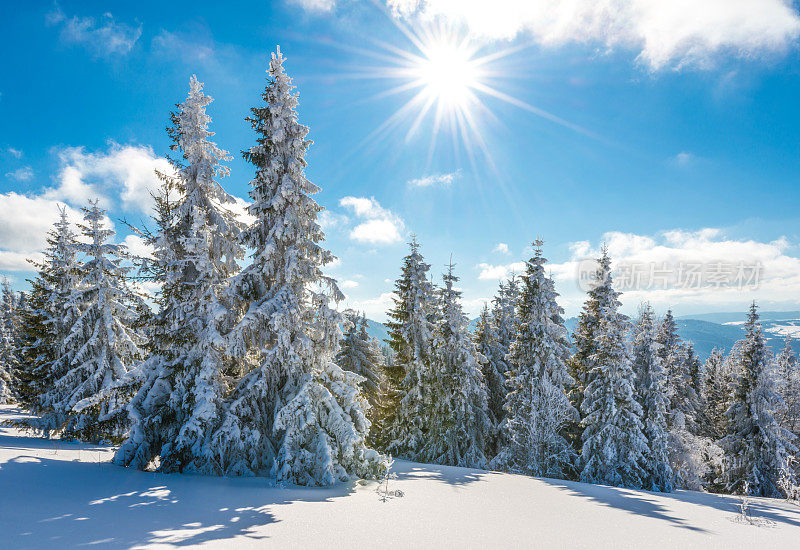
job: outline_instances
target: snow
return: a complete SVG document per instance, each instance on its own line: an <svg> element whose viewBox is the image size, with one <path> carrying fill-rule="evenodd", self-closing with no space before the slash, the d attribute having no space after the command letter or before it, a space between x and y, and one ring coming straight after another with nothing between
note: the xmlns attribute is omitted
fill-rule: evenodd
<svg viewBox="0 0 800 550"><path fill-rule="evenodd" d="M5 547L22 549L89 546L99 548L168 548L198 546L205 548L479 548L483 547L590 548L701 548L705 550L747 548L796 548L800 535L800 507L775 499L751 498L749 515L774 522L771 527L738 523L739 498L683 491L663 494L459 468L396 461L393 470L398 476L388 484L390 491L402 490L403 496L382 500L375 490L379 482L341 484L326 488L272 486L264 478L225 478L175 474L155 474L111 465L113 448L24 437L12 428L1 428L0 441L0 529ZM1 406L0 420L21 416L10 406Z"/></svg>
<svg viewBox="0 0 800 550"><path fill-rule="evenodd" d="M800 338L800 321L784 321L785 324L767 322L764 331L770 334L774 334L780 337L788 337L796 339Z"/></svg>

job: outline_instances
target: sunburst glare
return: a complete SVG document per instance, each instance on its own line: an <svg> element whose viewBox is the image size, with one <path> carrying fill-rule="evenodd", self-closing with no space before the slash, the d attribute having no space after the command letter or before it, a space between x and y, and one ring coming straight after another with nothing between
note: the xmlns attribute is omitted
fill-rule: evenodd
<svg viewBox="0 0 800 550"><path fill-rule="evenodd" d="M411 70L416 73L424 94L434 98L444 108L450 109L466 105L470 98L472 91L479 82L480 76L479 66L472 57L474 53L465 42L457 44L441 40L430 44L426 44L422 52L424 57L417 62L417 67Z"/></svg>
<svg viewBox="0 0 800 550"><path fill-rule="evenodd" d="M513 73L503 59L522 50L522 45L485 53L487 46L454 27L433 22L416 24L410 28L392 17L394 24L410 42L410 48L402 48L383 41L376 42L376 49L359 52L380 62L377 66L360 67L356 75L361 78L377 78L397 82L393 86L375 95L372 99L396 95L411 95L407 100L366 138L364 144L373 143L404 129L406 142L417 136L424 122L433 119L428 158L430 164L441 134L446 134L452 141L455 152L465 151L474 165L479 151L492 166L492 159L484 139L487 122L500 123L487 106L486 100L492 98L514 106L581 133L591 135L588 131L557 116L529 104L501 90L503 80L511 78Z"/></svg>

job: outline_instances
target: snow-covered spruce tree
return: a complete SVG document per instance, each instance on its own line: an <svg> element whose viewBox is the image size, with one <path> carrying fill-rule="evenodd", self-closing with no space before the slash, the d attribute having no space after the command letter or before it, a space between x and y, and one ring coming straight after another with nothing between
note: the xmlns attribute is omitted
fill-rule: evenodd
<svg viewBox="0 0 800 550"><path fill-rule="evenodd" d="M530 475L563 478L574 463L574 450L564 434L568 421L578 421L579 415L568 399L567 392L573 382L568 373L569 345L563 319L563 310L558 304L553 282L545 273L546 260L542 255L542 240L533 242L535 254L527 263L525 275L521 278L522 286L517 313L517 330L509 352L509 361L513 365L508 382L510 390L506 404L507 414L501 426L503 446L493 464L501 468Z"/></svg>
<svg viewBox="0 0 800 550"><path fill-rule="evenodd" d="M724 352L719 348L714 348L705 363L704 368L703 399L706 405L706 416L708 421L705 427L704 435L714 440L724 437L726 420L725 414L730 404L730 378L726 370Z"/></svg>
<svg viewBox="0 0 800 550"><path fill-rule="evenodd" d="M668 415L670 462L675 478L675 487L696 490L700 490L710 464L718 451L710 440L701 436L702 411L700 399L694 388L701 385L699 381L699 366L691 344L682 341L677 332L677 324L671 311L667 311L663 320L659 323L657 340L660 345L659 353L666 375L669 404L667 409Z"/></svg>
<svg viewBox="0 0 800 550"><path fill-rule="evenodd" d="M0 404L14 402L14 391L12 380L19 368L19 358L17 346L19 327L17 313L17 297L11 288L8 280L4 279L2 283L2 292L0 296Z"/></svg>
<svg viewBox="0 0 800 550"><path fill-rule="evenodd" d="M437 307L433 286L428 279L429 264L425 263L415 236L409 244L410 251L403 261L401 276L395 281L394 306L388 313L389 346L394 353L394 362L386 368L388 387L386 398L380 409L375 432L375 441L382 450L400 458L414 459L425 443L427 429L426 412L430 402L426 386L432 378L432 360L435 316Z"/></svg>
<svg viewBox="0 0 800 550"><path fill-rule="evenodd" d="M53 386L55 381L67 372L72 358L64 344L73 324L80 314L78 305L69 301L76 288L78 277L78 267L75 235L67 216L66 207L59 207L60 217L46 237L47 246L43 253L44 259L40 262L31 262L37 271L36 277L30 281L31 288L21 320L22 328L21 366L17 378L19 383L18 392L23 405L35 414L43 411L42 394Z"/></svg>
<svg viewBox="0 0 800 550"><path fill-rule="evenodd" d="M591 353L585 358L591 368L585 376L586 386L582 402L584 430L582 436L581 470L580 481L636 488L642 487L645 475L642 467L647 451L647 440L642 431L642 408L635 399L634 390L635 375L633 371L625 337L626 318L617 312L620 304L618 299L619 293L613 289L610 271L610 259L604 248L595 276L596 285L590 292L589 303L584 307L584 312L591 312L597 321L592 328L594 339Z"/></svg>
<svg viewBox="0 0 800 550"><path fill-rule="evenodd" d="M53 365L63 364L66 370L40 398L43 413L40 418L25 422L29 427L60 435L64 438L97 442L103 439L115 439L123 435L114 427L104 426L98 418L107 412L103 404L85 408L75 406L82 401L100 394L124 376L140 358L141 337L131 328L135 318L140 300L127 283L126 276L130 268L121 265L127 254L125 246L108 243L115 233L104 227L105 212L94 201L83 211L86 224L80 226L85 242L75 245L86 258L80 268L81 277L68 299L65 307L79 312L64 341L62 353Z"/></svg>
<svg viewBox="0 0 800 550"><path fill-rule="evenodd" d="M213 432L219 425L230 384L225 376L233 361L225 354L223 335L227 311L225 296L228 278L238 270L237 259L244 257L238 239L242 227L226 205L235 202L216 180L229 172L220 162L229 158L210 138L215 134L208 129L211 119L205 110L213 99L203 93L203 85L193 76L190 80L188 97L172 115L173 125L168 131L173 138L173 150L180 151L181 159L172 162L176 176L161 175L163 187L156 201L158 233L153 243L156 253L152 274L162 282L154 331L154 346L137 374L142 384L128 407L135 424L131 435L115 456L116 463L144 469L158 456L161 471L220 473L210 443ZM175 191L175 199L170 198L170 190Z"/></svg>
<svg viewBox="0 0 800 550"><path fill-rule="evenodd" d="M426 412L427 429L423 449L417 454L421 461L464 467L483 468L487 465L486 450L493 428L489 415L486 391L478 359L478 353L468 328L468 321L460 303L461 292L453 286L460 280L454 273L452 262L443 276L444 285L439 292L440 316L435 326L434 350L430 380L427 387L430 402Z"/></svg>
<svg viewBox="0 0 800 550"><path fill-rule="evenodd" d="M785 406L782 399L774 390L774 382L770 376L768 351L766 347L755 303L752 303L745 326L746 336L741 342L739 358L740 364L736 370L737 378L731 405L726 413L728 419L727 434L721 442L724 453L724 474L727 490L733 493L744 493L768 497L782 497L786 495L785 490L787 476L791 478L790 456L798 450L793 443L794 435L780 425L776 418ZM789 479L789 486L795 483L794 479Z"/></svg>
<svg viewBox="0 0 800 550"><path fill-rule="evenodd" d="M359 385L370 406L370 413L378 405L383 378L384 360L377 342L368 334L366 315L349 310L344 313L345 318L343 336L340 350L336 357L336 363L345 370L359 374L363 379Z"/></svg>
<svg viewBox="0 0 800 550"><path fill-rule="evenodd" d="M474 339L481 363L481 369L487 394L487 401L490 420L494 428L493 434L488 443L488 457L497 455L498 432L502 415L499 411L504 407L506 392L506 367L505 356L507 352L501 345L488 305L484 304L475 329Z"/></svg>
<svg viewBox="0 0 800 550"><path fill-rule="evenodd" d="M593 275L595 284L588 292L588 296L579 315L577 324L572 336L573 352L568 364L569 368L569 373L573 380L573 384L568 394L573 407L578 411L582 419L584 415L583 402L591 372L594 367L594 357L596 357L598 333L601 315L601 310L609 308L606 281L610 281L611 275L610 262L607 258L607 252L604 247L597 271ZM583 444L582 437L584 426L582 422L570 422L567 428L568 437L577 453L581 453Z"/></svg>
<svg viewBox="0 0 800 550"><path fill-rule="evenodd" d="M20 313L20 367L16 374L16 392L19 403L25 408L32 411L38 407L38 397L42 390L41 378L44 365L48 365L52 362L55 352L52 342L52 335L46 322L46 318L44 314L44 305L49 294L42 285L41 273L30 281L31 289L26 295L26 301Z"/></svg>
<svg viewBox="0 0 800 550"><path fill-rule="evenodd" d="M490 409L498 426L505 416L505 401L508 390L506 383L507 373L512 366L508 358L511 344L516 335L517 327L517 309L520 297L520 278L513 274L506 282L500 282L498 291L493 300L491 315L492 327L496 336L496 345L491 351L492 355L487 357L493 366L496 373L486 380Z"/></svg>
<svg viewBox="0 0 800 550"><path fill-rule="evenodd" d="M777 357L775 363L775 377L777 384L776 389L784 401L786 408L779 418L782 426L797 436L800 435L800 366L791 345L791 339L787 336L784 348Z"/></svg>
<svg viewBox="0 0 800 550"><path fill-rule="evenodd" d="M677 324L671 311L668 310L658 329L658 342L660 346L659 353L667 376L668 394L670 400L668 421L671 429L685 429L692 433L696 432L696 417L699 405L698 398L694 386L695 380L692 375L692 371L695 367L693 349L690 357L688 344L683 343L677 332Z"/></svg>
<svg viewBox="0 0 800 550"><path fill-rule="evenodd" d="M256 176L251 182L249 213L256 219L243 233L243 243L253 251L252 263L233 279L230 292L244 314L228 336L230 354L251 367L236 386L222 424L213 437L212 447L223 472L246 475L274 475L280 481L306 485L326 485L355 476L376 477L382 469L382 457L364 443L370 424L365 414L368 405L358 388L363 377L343 369L333 361L339 349L341 316L330 307L330 300L343 298L334 281L323 275L322 268L335 257L320 245L325 237L316 219L322 208L309 196L320 189L305 178L308 128L298 123L296 109L298 99L291 80L283 68L284 58L279 48L270 60L263 106L254 107L248 120L258 135L257 144L244 153L245 159L256 167Z"/></svg>
<svg viewBox="0 0 800 550"><path fill-rule="evenodd" d="M647 450L644 457L643 468L645 475L643 487L647 490L669 492L673 487L673 474L669 461L669 439L667 425L667 408L669 403L666 392L666 382L664 370L658 353L659 345L656 340L656 325L653 311L649 304L644 304L640 310L639 317L634 327L633 346L632 352L634 373L636 374L636 394L643 411L642 418L643 432L647 440Z"/></svg>
<svg viewBox="0 0 800 550"><path fill-rule="evenodd" d="M701 361L696 353L692 342L687 342L685 346L686 352L685 358L687 370L690 378L690 384L695 394L697 401L699 404L697 411L702 415L702 409L703 379L701 371Z"/></svg>

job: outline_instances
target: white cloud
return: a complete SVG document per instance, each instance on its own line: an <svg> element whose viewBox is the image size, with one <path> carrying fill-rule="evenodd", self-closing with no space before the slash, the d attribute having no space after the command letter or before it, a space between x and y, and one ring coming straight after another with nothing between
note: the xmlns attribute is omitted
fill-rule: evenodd
<svg viewBox="0 0 800 550"><path fill-rule="evenodd" d="M493 252L498 253L505 254L509 254L510 252L508 245L505 243L499 243L494 247Z"/></svg>
<svg viewBox="0 0 800 550"><path fill-rule="evenodd" d="M25 258L41 259L41 251L45 245L47 233L59 218L58 202L41 197L32 197L11 192L0 195L0 212L4 212L0 219L0 270L17 271L27 271L32 268ZM67 206L68 218L74 223L82 220L82 213Z"/></svg>
<svg viewBox="0 0 800 550"><path fill-rule="evenodd" d="M685 168L691 165L695 162L696 158L694 154L687 152L683 151L675 155L671 160L672 164L681 168Z"/></svg>
<svg viewBox="0 0 800 550"><path fill-rule="evenodd" d="M54 10L46 15L46 24L60 28L60 37L63 42L83 46L96 57L110 58L114 56L123 56L129 53L143 33L141 24L135 26L117 22L111 13L106 12L100 18L75 16L69 17L57 6Z"/></svg>
<svg viewBox="0 0 800 550"><path fill-rule="evenodd" d="M352 280L344 280L339 285L341 288L348 289L354 288L359 286L359 282Z"/></svg>
<svg viewBox="0 0 800 550"><path fill-rule="evenodd" d="M450 173L434 174L408 181L408 186L412 188L420 188L438 186L449 187L460 175L460 171Z"/></svg>
<svg viewBox="0 0 800 550"><path fill-rule="evenodd" d="M28 181L32 179L34 175L33 169L29 166L25 166L10 172L5 173L5 177L14 179L18 181Z"/></svg>
<svg viewBox="0 0 800 550"><path fill-rule="evenodd" d="M327 231L328 230L342 226L348 223L349 220L347 216L333 212L327 209L325 209L319 213L317 220L322 229Z"/></svg>
<svg viewBox="0 0 800 550"><path fill-rule="evenodd" d="M151 44L153 51L156 55L163 56L179 57L186 63L195 65L200 64L206 65L216 62L214 44L212 39L203 33L199 36L195 34L190 35L162 30L159 34L154 37Z"/></svg>
<svg viewBox="0 0 800 550"><path fill-rule="evenodd" d="M154 258L155 249L140 236L135 234L132 234L125 237L122 242L128 249L131 254L137 257L144 258Z"/></svg>
<svg viewBox="0 0 800 550"><path fill-rule="evenodd" d="M731 239L721 229L708 228L697 231L669 230L653 236L616 232L605 233L602 240L608 247L617 286L623 293L622 301L630 311L643 301L648 301L658 308L677 307L698 311L723 308L742 309L752 300L796 308L800 294L800 259L787 253L792 248L786 237L770 242ZM560 264L547 264L561 292L573 313L585 297L579 286L578 274L580 269L594 266L593 262L581 263L599 256L599 250L584 242L573 243L571 260Z"/></svg>
<svg viewBox="0 0 800 550"><path fill-rule="evenodd" d="M10 147L6 149L8 153L17 159L21 159L24 153L20 150L12 147Z"/></svg>
<svg viewBox="0 0 800 550"><path fill-rule="evenodd" d="M465 24L473 34L492 40L509 40L525 32L542 46L558 46L574 43L598 45L605 50L624 48L637 52L639 60L651 69L692 67L709 68L722 54L745 58L784 53L794 46L800 30L800 17L789 0L634 0L497 0L490 2L483 0L386 0L389 6L399 17L446 18L452 22Z"/></svg>
<svg viewBox="0 0 800 550"><path fill-rule="evenodd" d="M380 321L386 317L386 313L392 307L393 303L392 299L394 294L391 292L381 293L378 297L361 300L355 300L349 299L340 305L342 310L350 308L359 311L364 312L368 318Z"/></svg>
<svg viewBox="0 0 800 550"><path fill-rule="evenodd" d="M32 269L32 265L29 260L37 262L42 261L43 257L42 253L36 252L24 253L5 250L0 249L0 271L28 271Z"/></svg>
<svg viewBox="0 0 800 550"><path fill-rule="evenodd" d="M524 273L526 266L525 262L515 262L504 265L494 265L486 263L480 263L475 268L480 270L478 278L482 280L491 280L508 279L513 273L518 275Z"/></svg>
<svg viewBox="0 0 800 550"><path fill-rule="evenodd" d="M252 225L257 219L247 209L251 203L237 196L233 196L234 202L227 202L219 205L232 213L238 220L238 221L246 226Z"/></svg>
<svg viewBox="0 0 800 550"><path fill-rule="evenodd" d="M401 241L402 239L400 232L400 228L396 222L390 219L376 219L366 221L356 226L350 233L351 238L357 241L375 244L389 244Z"/></svg>
<svg viewBox="0 0 800 550"><path fill-rule="evenodd" d="M297 5L304 9L305 11L315 13L322 13L331 12L334 8L336 4L336 0L288 0L290 4Z"/></svg>
<svg viewBox="0 0 800 550"><path fill-rule="evenodd" d="M108 191L118 196L124 208L150 214L152 202L150 192L156 190L159 184L155 171L171 173L172 167L165 158L157 157L150 146L122 145L111 142L108 151L94 153L88 152L82 147L72 147L61 150L59 154L61 168L57 178L57 185L47 190L45 197L50 199L67 201L74 204L83 204L90 199L99 198L102 206L108 208L113 203Z"/></svg>
<svg viewBox="0 0 800 550"><path fill-rule="evenodd" d="M339 201L340 206L348 209L361 220L350 232L351 239L361 242L375 244L389 244L401 241L405 226L403 221L398 215L383 207L373 198L347 196Z"/></svg>

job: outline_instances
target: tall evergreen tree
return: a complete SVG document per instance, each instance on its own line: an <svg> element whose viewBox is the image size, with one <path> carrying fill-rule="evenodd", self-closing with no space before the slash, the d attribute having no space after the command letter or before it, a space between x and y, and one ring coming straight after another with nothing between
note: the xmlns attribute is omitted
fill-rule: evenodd
<svg viewBox="0 0 800 550"><path fill-rule="evenodd" d="M256 176L251 182L249 213L256 219L243 233L243 243L253 251L252 262L232 281L231 294L244 314L228 336L230 354L251 367L235 388L222 425L211 442L222 471L239 474L274 475L278 480L305 485L325 485L354 476L374 476L381 470L382 458L364 443L370 424L365 414L368 405L358 389L361 376L344 370L333 361L339 349L341 316L330 307L330 301L343 298L335 282L324 275L321 268L335 258L321 244L325 237L316 218L322 209L310 196L320 190L305 177L308 128L297 122L298 96L283 66L284 58L279 48L270 61L263 105L251 109L250 124L258 136L256 145L244 152L244 159L256 167Z"/></svg>
<svg viewBox="0 0 800 550"><path fill-rule="evenodd" d="M17 344L19 327L17 314L18 310L17 297L11 288L8 280L4 279L2 283L2 292L0 296L0 404L14 402L14 391L12 379L20 367Z"/></svg>
<svg viewBox="0 0 800 550"><path fill-rule="evenodd" d="M777 391L784 401L786 407L779 419L782 426L792 432L796 436L800 436L800 366L791 345L791 339L787 336L784 347L776 359L776 371Z"/></svg>
<svg viewBox="0 0 800 550"><path fill-rule="evenodd" d="M205 110L213 99L203 93L203 86L193 75L187 98L172 116L173 150L180 152L181 158L172 162L176 176L161 175L163 183L161 195L156 196L156 217L159 233L152 243L156 251L156 259L152 268L154 277L163 283L154 330L154 347L137 375L142 385L128 406L135 423L132 434L116 455L117 463L144 469L158 456L161 471L191 471L219 473L214 454L209 444L212 433L219 425L230 384L226 372L233 363L224 350L223 334L226 330L227 303L225 299L228 278L238 270L237 260L244 256L238 240L241 226L227 206L235 201L217 182L229 172L221 163L230 157L209 139L215 134L208 129L211 119ZM170 200L170 190L177 196Z"/></svg>
<svg viewBox="0 0 800 550"><path fill-rule="evenodd" d="M103 425L99 420L107 411L101 403L87 408L82 402L100 394L124 376L140 358L140 336L131 328L140 300L127 283L126 278L129 268L121 264L127 257L126 247L108 242L114 235L113 231L104 227L105 213L94 201L84 210L85 225L80 226L85 242L75 245L86 258L79 271L82 275L65 304L65 309L79 312L64 341L62 353L53 365L57 379L41 397L42 417L21 422L29 427L59 434L63 438L95 441L118 438L122 435L116 428Z"/></svg>
<svg viewBox="0 0 800 550"><path fill-rule="evenodd" d="M380 392L383 380L384 359L376 340L369 335L366 316L348 309L345 313L344 331L340 350L336 357L336 363L345 370L356 373L363 378L359 385L370 406L370 413L377 406L380 400Z"/></svg>
<svg viewBox="0 0 800 550"><path fill-rule="evenodd" d="M699 365L691 343L683 342L678 334L677 324L671 311L667 311L666 315L659 325L657 339L660 346L659 353L666 375L669 404L667 408L668 415L670 463L675 476L675 485L680 488L700 490L711 458L716 452L711 441L701 436L702 412L700 397L694 388L701 387Z"/></svg>
<svg viewBox="0 0 800 550"><path fill-rule="evenodd" d="M395 283L394 307L388 312L389 345L394 353L394 363L387 367L388 391L386 400L380 411L376 442L383 450L396 456L412 459L420 452L425 442L427 430L426 414L430 405L427 385L432 378L432 355L436 310L433 286L428 279L429 264L425 263L415 236L409 244L411 252L404 258L401 275Z"/></svg>
<svg viewBox="0 0 800 550"><path fill-rule="evenodd" d="M634 329L633 350L633 369L636 376L636 391L637 399L642 408L643 433L647 439L647 449L643 466L645 475L643 487L649 490L670 492L673 486L673 474L669 461L669 439L667 427L667 411L668 403L665 374L659 353L659 345L656 340L656 326L654 313L649 304L643 304Z"/></svg>
<svg viewBox="0 0 800 550"><path fill-rule="evenodd" d="M21 317L21 364L17 378L19 383L18 392L23 405L33 413L43 412L42 394L53 386L56 380L67 372L71 359L65 348L65 341L73 324L80 314L76 304L68 302L76 288L78 276L77 250L75 236L65 207L60 207L60 218L48 233L43 262L31 262L37 271L36 277L30 281L31 289Z"/></svg>
<svg viewBox="0 0 800 550"><path fill-rule="evenodd" d="M508 353L517 331L517 312L520 296L520 278L513 274L506 282L500 282L498 292L494 298L491 313L492 327L496 336L496 347L492 351L491 361L498 375L497 380L487 379L487 389L489 393L490 409L495 417L498 426L505 416L505 400L509 389L506 384L508 372L513 367L508 358Z"/></svg>
<svg viewBox="0 0 800 550"><path fill-rule="evenodd" d="M594 367L594 358L597 353L597 343L599 335L599 327L602 310L609 307L607 290L605 282L611 279L610 261L607 257L607 252L604 248L597 272L593 274L595 285L588 291L588 295L578 319L572 338L574 352L569 361L569 373L574 381L569 393L570 400L574 408L578 411L582 419L584 414L583 401L590 378L590 374ZM571 422L568 428L569 438L577 452L582 452L582 434L584 427L583 422Z"/></svg>
<svg viewBox="0 0 800 550"><path fill-rule="evenodd" d="M490 421L495 428L492 433L496 434L500 424L499 419L504 416L501 412L505 402L506 390L506 367L505 356L508 352L503 348L494 324L493 319L487 304L485 303L477 322L474 339L481 362L481 369L487 393L487 399ZM496 454L497 437L491 437L489 442L490 456Z"/></svg>
<svg viewBox="0 0 800 550"><path fill-rule="evenodd" d="M582 436L583 444L581 458L582 468L580 476L582 481L638 488L642 486L645 474L641 467L647 451L647 441L642 431L642 409L634 397L634 374L625 338L625 318L619 312L619 293L613 289L609 256L604 249L595 276L596 285L589 293L589 299L584 307L585 316L583 338L590 332L594 335L591 352L584 360L592 367L585 376L586 386L582 402L584 430ZM580 342L584 350L590 346L585 342Z"/></svg>
<svg viewBox="0 0 800 550"><path fill-rule="evenodd" d="M745 327L746 337L741 341L736 383L731 406L726 413L728 419L727 434L721 442L724 453L724 473L728 491L735 493L747 493L759 496L774 497L785 496L785 481L791 477L790 456L798 450L793 443L794 436L777 422L776 415L781 413L785 405L779 395L775 393L769 370L769 359L755 303L752 303Z"/></svg>
<svg viewBox="0 0 800 550"><path fill-rule="evenodd" d="M573 381L568 373L569 345L563 319L563 310L557 303L558 294L551 279L546 275L544 267L546 260L542 255L542 240L533 242L535 254L526 264L526 272L522 279L522 287L517 315L517 330L509 354L509 360L513 367L509 380L510 391L506 405L507 415L502 424L504 445L494 462L500 467L530 475L563 478L574 462L574 452L564 433L567 422L578 420L579 416L567 397L567 392Z"/></svg>
<svg viewBox="0 0 800 550"><path fill-rule="evenodd" d="M690 345L683 342L677 332L677 324L671 311L668 310L658 329L658 342L660 346L659 354L667 376L669 403L669 424L671 429L680 430L685 429L692 433L696 432L696 418L698 407L698 397L695 391L696 377L692 373L698 369L692 347L690 355Z"/></svg>
<svg viewBox="0 0 800 550"><path fill-rule="evenodd" d="M714 348L705 363L704 368L705 379L703 386L708 421L705 435L717 441L724 436L726 420L725 413L730 404L730 378L726 370L724 352L719 348Z"/></svg>
<svg viewBox="0 0 800 550"><path fill-rule="evenodd" d="M428 384L430 402L426 416L427 428L424 445L419 455L422 461L466 467L483 468L487 462L486 452L493 428L489 415L486 390L478 360L478 352L469 332L467 319L460 302L461 293L454 286L460 279L454 274L452 262L443 277L445 286L440 290L440 316L435 330L433 366Z"/></svg>

